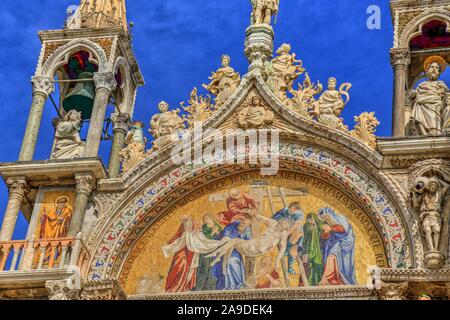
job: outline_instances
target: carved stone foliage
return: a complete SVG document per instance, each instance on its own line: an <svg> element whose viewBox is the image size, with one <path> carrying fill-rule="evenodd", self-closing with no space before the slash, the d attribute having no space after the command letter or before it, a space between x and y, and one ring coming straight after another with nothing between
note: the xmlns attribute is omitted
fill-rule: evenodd
<svg viewBox="0 0 450 320"><path fill-rule="evenodd" d="M125 113L114 113L111 115L111 119L113 124L113 130L121 130L125 132L127 132L130 126L130 115Z"/></svg>
<svg viewBox="0 0 450 320"><path fill-rule="evenodd" d="M94 281L86 282L81 293L80 300L126 300L126 295L122 288L117 280L108 279L106 280Z"/></svg>
<svg viewBox="0 0 450 320"><path fill-rule="evenodd" d="M409 64L411 60L410 53L408 49L391 49L390 54L390 62L394 69L399 68L406 70L406 69Z"/></svg>
<svg viewBox="0 0 450 320"><path fill-rule="evenodd" d="M114 91L117 86L117 82L113 73L111 72L105 72L101 73L94 73L94 80L96 88L96 89L103 88L111 92Z"/></svg>
<svg viewBox="0 0 450 320"><path fill-rule="evenodd" d="M132 125L130 130L127 135L125 141L125 147L121 150L120 154L122 166L122 173L125 174L141 162L146 157L145 146L147 140L146 139L143 134L143 130L144 124L138 121L134 121Z"/></svg>
<svg viewBox="0 0 450 320"><path fill-rule="evenodd" d="M45 285L45 286L49 293L49 300L78 300L78 299L80 295L80 290L78 289L72 288L67 284L67 280L58 280L54 281L47 281Z"/></svg>
<svg viewBox="0 0 450 320"><path fill-rule="evenodd" d="M191 91L189 102L188 100L189 105L185 107L184 102L181 103L181 107L187 112L187 115L183 115L183 117L186 122L187 128L193 128L195 122L204 122L210 118L213 114L216 109L216 107L211 104L211 96L206 96L198 95L198 91L196 87Z"/></svg>
<svg viewBox="0 0 450 320"><path fill-rule="evenodd" d="M250 96L244 103L240 112L238 112L235 120L238 127L244 129L255 129L266 128L274 122L275 116L268 106L257 96Z"/></svg>
<svg viewBox="0 0 450 320"><path fill-rule="evenodd" d="M305 73L305 78L302 84L298 84L297 90L291 89L290 92L293 96L293 99L290 100L289 106L297 113L305 117L312 118L310 111L312 110L313 106L316 101L315 96L323 92L323 86L318 80L317 84L312 83L308 73Z"/></svg>
<svg viewBox="0 0 450 320"><path fill-rule="evenodd" d="M52 83L50 78L45 77L41 76L34 76L32 79L33 92L40 92L47 96L54 91L55 88L53 83Z"/></svg>
<svg viewBox="0 0 450 320"><path fill-rule="evenodd" d="M408 288L408 284L407 282L404 282L400 283L382 283L380 287L376 289L377 293L381 300L404 300L406 299L406 295Z"/></svg>
<svg viewBox="0 0 450 320"><path fill-rule="evenodd" d="M25 195L29 193L31 190L30 186L25 177L21 178L12 178L7 180L6 183L8 185L9 189L9 197L15 197L19 199L21 201Z"/></svg>
<svg viewBox="0 0 450 320"><path fill-rule="evenodd" d="M96 178L89 174L85 175L78 175L75 177L76 187L76 193L79 194L85 194L89 196L96 186Z"/></svg>
<svg viewBox="0 0 450 320"><path fill-rule="evenodd" d="M374 112L369 113L365 112L360 115L361 116L357 116L353 119L355 119L356 125L354 129L351 133L352 136L364 142L368 146L373 149L376 149L377 146L377 142L375 134L376 130L380 123L375 116Z"/></svg>

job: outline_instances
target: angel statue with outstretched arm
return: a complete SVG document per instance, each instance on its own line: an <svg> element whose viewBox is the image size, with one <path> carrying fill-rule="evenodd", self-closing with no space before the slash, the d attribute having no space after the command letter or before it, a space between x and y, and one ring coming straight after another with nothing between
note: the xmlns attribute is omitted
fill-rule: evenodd
<svg viewBox="0 0 450 320"><path fill-rule="evenodd" d="M253 8L252 17L252 24L266 24L270 25L271 23L272 17L278 13L279 5L279 0L250 0Z"/></svg>

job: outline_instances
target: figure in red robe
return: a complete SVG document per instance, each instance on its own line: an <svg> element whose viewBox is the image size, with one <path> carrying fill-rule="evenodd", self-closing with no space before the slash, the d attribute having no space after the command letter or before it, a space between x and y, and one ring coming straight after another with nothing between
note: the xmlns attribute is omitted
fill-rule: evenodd
<svg viewBox="0 0 450 320"><path fill-rule="evenodd" d="M193 261L195 256L194 252L187 250L189 249L185 246L174 255L167 277L165 287L166 293L183 292L192 290L196 284L196 275L197 271L196 268L192 268ZM185 231L189 232L194 229L194 223L191 217L186 217L182 219L182 224L176 233L168 243L170 245L182 237Z"/></svg>
<svg viewBox="0 0 450 320"><path fill-rule="evenodd" d="M255 199L249 194L243 193L236 189L232 189L229 193L229 197L228 197L226 202L228 211L223 212L219 213L219 219L220 223L226 226L236 221L241 221L249 218L251 210L257 207L257 203Z"/></svg>

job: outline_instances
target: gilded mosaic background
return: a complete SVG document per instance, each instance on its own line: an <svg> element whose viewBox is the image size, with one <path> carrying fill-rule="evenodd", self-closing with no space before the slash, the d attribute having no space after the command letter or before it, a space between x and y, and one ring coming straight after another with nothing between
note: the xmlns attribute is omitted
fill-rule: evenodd
<svg viewBox="0 0 450 320"><path fill-rule="evenodd" d="M191 291L255 289L265 288L326 285L348 285L365 284L368 276L367 267L375 265L383 267L387 265L384 249L378 232L365 213L348 198L335 198L336 193L323 192L323 184L312 178L307 178L299 182L280 179L256 180L232 184L221 190L212 192L175 210L154 224L140 240L144 245L136 244L134 252L125 264L120 279L127 294L148 294Z"/></svg>

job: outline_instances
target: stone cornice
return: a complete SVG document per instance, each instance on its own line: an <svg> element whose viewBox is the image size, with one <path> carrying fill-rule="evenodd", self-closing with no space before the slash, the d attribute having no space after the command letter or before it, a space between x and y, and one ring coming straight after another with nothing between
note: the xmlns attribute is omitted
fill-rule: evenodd
<svg viewBox="0 0 450 320"><path fill-rule="evenodd" d="M450 135L445 136L438 136L434 137L430 136L418 137L386 138L382 138L378 139L378 149L381 154L385 156L396 155L408 155L412 154L417 155L435 153L450 154Z"/></svg>
<svg viewBox="0 0 450 320"><path fill-rule="evenodd" d="M300 300L305 299L321 299L319 300L331 299L335 300L340 299L375 299L376 295L375 291L364 286L325 286L319 287L276 289L244 290L236 291L206 292L195 292L171 294L137 295L128 296L128 300L283 300L296 299Z"/></svg>
<svg viewBox="0 0 450 320"><path fill-rule="evenodd" d="M384 282L450 282L450 269L428 270L430 269L377 269L372 272L372 277L376 280L380 280ZM378 273L377 277L374 273Z"/></svg>
<svg viewBox="0 0 450 320"><path fill-rule="evenodd" d="M99 158L86 158L85 159L67 160L58 160L36 161L25 162L5 163L0 164L0 174L6 182L9 178L13 178L19 176L26 178L30 185L34 186L49 185L74 184L74 178L77 173L90 173L97 179L104 179L108 177L107 172Z"/></svg>

